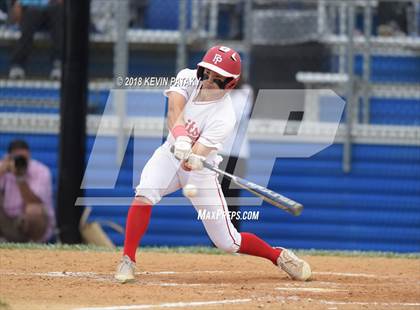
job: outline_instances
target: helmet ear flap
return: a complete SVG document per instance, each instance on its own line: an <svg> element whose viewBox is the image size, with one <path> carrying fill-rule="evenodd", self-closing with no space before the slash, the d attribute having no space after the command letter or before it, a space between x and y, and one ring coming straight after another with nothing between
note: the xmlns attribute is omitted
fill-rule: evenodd
<svg viewBox="0 0 420 310"><path fill-rule="evenodd" d="M197 71L197 77L199 80L203 80L204 68L205 67L198 66Z"/></svg>

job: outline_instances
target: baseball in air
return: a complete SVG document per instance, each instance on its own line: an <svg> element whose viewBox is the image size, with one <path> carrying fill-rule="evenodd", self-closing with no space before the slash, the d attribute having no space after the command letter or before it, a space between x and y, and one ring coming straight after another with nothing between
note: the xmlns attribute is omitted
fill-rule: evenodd
<svg viewBox="0 0 420 310"><path fill-rule="evenodd" d="M186 197L191 198L196 196L198 192L198 190L196 186L192 184L188 184L183 187L183 195Z"/></svg>

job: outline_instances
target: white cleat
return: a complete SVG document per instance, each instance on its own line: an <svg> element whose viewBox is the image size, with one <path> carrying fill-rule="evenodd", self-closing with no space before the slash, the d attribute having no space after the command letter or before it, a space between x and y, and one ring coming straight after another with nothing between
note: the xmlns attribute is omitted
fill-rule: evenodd
<svg viewBox="0 0 420 310"><path fill-rule="evenodd" d="M304 281L308 280L311 276L311 268L307 262L299 258L290 250L281 248L283 249L280 255L277 260L277 265L290 276L294 280Z"/></svg>
<svg viewBox="0 0 420 310"><path fill-rule="evenodd" d="M135 277L135 263L126 255L124 255L119 265L118 266L116 273L114 277L117 280L122 283L125 283L134 281Z"/></svg>

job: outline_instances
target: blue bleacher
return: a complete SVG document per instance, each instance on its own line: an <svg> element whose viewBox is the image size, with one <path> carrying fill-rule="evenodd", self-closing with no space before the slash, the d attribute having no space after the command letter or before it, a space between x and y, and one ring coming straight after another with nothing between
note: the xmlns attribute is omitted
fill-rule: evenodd
<svg viewBox="0 0 420 310"><path fill-rule="evenodd" d="M266 203L259 207L243 206L242 210L260 210L260 219L256 221L244 221L241 230L254 232L274 245L295 248L301 248L392 251L399 252L420 252L420 148L415 146L353 145L352 156L352 171L345 175L342 170L343 145L335 144L308 159L283 158L275 162L269 184L270 188L303 203L306 208L300 217L293 217ZM142 241L142 245L211 245L203 227L192 206L158 206L154 208L148 232ZM413 99L396 99L370 98L370 118L371 124L420 126L420 101ZM404 56L373 56L371 66L371 80L378 83L420 83L420 57ZM173 50L141 50L131 54L128 72L129 76L165 76L175 74L175 55ZM0 89L0 112L43 113L58 113L58 108L25 106L13 107L13 100L38 100L59 101L59 90L28 88L7 87ZM58 135L34 134L0 134L0 159L10 140L18 137L26 139L32 148L33 157L42 161L51 168L54 188L57 188ZM133 178L137 181L139 171L133 171L133 141L130 142L115 189L88 189L85 194L89 197L131 197L133 193ZM150 2L146 14L146 29L176 30L178 26L178 1L155 0ZM127 112L131 115L154 116L162 115L163 94L157 93L142 93L139 101L136 95L129 96ZM273 144L252 140L252 156L248 163L248 177L258 183L262 178L260 172L274 148ZM95 206L91 220L110 220L124 226L128 206ZM109 143L105 143L95 164L95 178L102 179L109 177L115 148L111 138ZM89 105L94 108L96 113L102 113L108 98L109 91L89 91ZM193 69L204 53L194 50L189 53L188 65ZM0 54L0 71L4 73L8 65L8 53L4 49ZM124 236L106 228L108 234L116 244L122 245ZM145 152L136 155L137 160L144 161L152 150L152 143L147 144ZM222 12L219 34L226 35L227 31L226 17ZM359 76L362 71L362 56L355 57L355 71ZM87 141L88 159L94 143L94 137L90 136ZM98 71L105 72L111 63L101 66L96 63ZM331 59L336 68L338 59ZM180 197L180 191L171 196ZM164 4L167 13L161 12ZM3 104L10 99L11 105ZM191 11L191 0L187 4Z"/></svg>
<svg viewBox="0 0 420 310"><path fill-rule="evenodd" d="M420 123L420 100L416 99L378 98L374 97L370 99L370 123L384 125L401 125L418 126ZM371 67L371 81L378 83L398 83L402 84L407 83L416 84L420 84L420 57L410 56L372 56ZM361 54L355 57L355 73L361 77L362 72L363 60ZM333 68L337 69L337 58L334 58L333 64Z"/></svg>
<svg viewBox="0 0 420 310"><path fill-rule="evenodd" d="M163 30L178 30L179 3L178 1L158 0L149 1L146 11L145 19L146 29ZM190 27L191 5L192 0L187 0L187 27Z"/></svg>
<svg viewBox="0 0 420 310"><path fill-rule="evenodd" d="M408 83L420 83L420 57L412 56L381 56L373 55L371 58L371 81L381 83L387 82ZM363 60L361 54L355 57L355 73L361 76L363 64Z"/></svg>
<svg viewBox="0 0 420 310"><path fill-rule="evenodd" d="M371 98L370 103L370 121L372 124L391 125L401 125L420 126L420 100L416 99L393 99Z"/></svg>
<svg viewBox="0 0 420 310"><path fill-rule="evenodd" d="M371 55L371 81L378 83L420 83L420 57L414 56L395 56ZM363 55L355 55L354 69L355 75L361 76L363 67ZM331 58L331 68L333 72L338 72L339 59L337 55Z"/></svg>
<svg viewBox="0 0 420 310"><path fill-rule="evenodd" d="M393 125L418 125L420 122L420 100L416 99L397 99L371 98L370 103L370 121L372 124ZM405 56L407 57L374 56L372 63L372 80L376 82L385 83L420 83L420 57ZM165 76L174 71L175 64L173 54L165 52L144 52L142 57L131 57L129 73L133 76ZM47 89L5 87L0 90L0 100L5 101L9 100L12 104L14 99L18 99L55 100L59 100L59 90ZM105 106L109 93L108 91L91 91L88 98L91 112L101 113ZM3 104L0 107L0 112L34 112L57 113L57 109L48 107L43 108L39 108L19 106L19 108L8 107ZM163 98L162 94L151 93L147 99L142 100L142 104L147 104L147 100L151 99L148 106L143 112L147 111L152 114L160 112L155 109L154 103ZM204 53L196 51L190 53L189 65L192 69ZM357 56L355 66L356 73L360 74L362 65L361 56ZM136 109L134 103L133 108Z"/></svg>
<svg viewBox="0 0 420 310"><path fill-rule="evenodd" d="M242 210L260 210L260 217L259 221L246 221L242 223L242 231L253 231L275 245L298 248L398 251L396 252L420 252L420 158L420 151L419 147L374 145L354 145L352 173L344 174L341 167L342 145L335 144L309 159L277 159L269 184L270 188L305 204L305 209L300 217L293 217L265 203L259 207L242 207ZM193 206L156 206L154 210L148 233L143 241L143 245L211 245L201 224L197 219ZM0 149L4 150L10 140L16 137L23 137L29 141L34 158L39 158L49 165L52 170L55 189L58 138L54 135L21 135L3 134L0 144ZM115 190L87 190L85 195L89 197L131 197L133 193L133 181L132 161L133 143L130 141ZM258 183L260 167L265 163L273 144L253 141L251 159L248 164L248 177ZM128 206L95 206L91 219L110 220L124 226ZM109 145L105 144L97 172L101 174L106 173L107 156L114 151L111 138ZM121 246L124 237L106 228L112 240ZM146 143L146 150L137 156L145 156L152 151L151 144ZM94 137L89 137L86 148L91 149L94 141ZM179 191L172 196L181 196Z"/></svg>

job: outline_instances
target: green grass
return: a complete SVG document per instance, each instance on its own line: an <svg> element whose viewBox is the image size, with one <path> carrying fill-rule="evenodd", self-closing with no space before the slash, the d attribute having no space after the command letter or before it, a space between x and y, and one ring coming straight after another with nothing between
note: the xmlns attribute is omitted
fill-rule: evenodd
<svg viewBox="0 0 420 310"><path fill-rule="evenodd" d="M391 252L369 251L345 251L323 250L316 250L297 250L296 252L301 255L322 256L331 256L354 257L372 257L395 258L399 258L420 259L420 253L399 253Z"/></svg>
<svg viewBox="0 0 420 310"><path fill-rule="evenodd" d="M0 243L0 249L8 249L51 250L78 251L110 252L122 252L122 247L118 247L114 249L92 245L82 244L75 245L57 244L47 244L25 243ZM193 253L216 254L224 254L224 252L215 248L202 246L182 247L169 247L165 246L161 247L146 247L141 247L141 251L146 252L174 253Z"/></svg>
<svg viewBox="0 0 420 310"><path fill-rule="evenodd" d="M119 249L114 249L103 247L91 245L83 244L72 245L62 244L48 244L26 243L0 243L0 249L23 249L28 250L26 249L33 250L53 250L76 251L86 251L109 252L115 252Z"/></svg>
<svg viewBox="0 0 420 310"><path fill-rule="evenodd" d="M82 251L105 252L121 252L122 248L120 247L113 249L91 245L79 244L81 245L45 244L23 243L0 243L0 249L24 249L45 250ZM402 253L386 252L364 251L348 251L314 250L297 250L296 252L300 255L325 256L359 257L373 257L396 258L420 259L420 253ZM140 251L145 252L172 253L192 253L205 254L222 255L226 253L216 248L202 246L180 247L169 247L165 246L163 247L142 247Z"/></svg>

